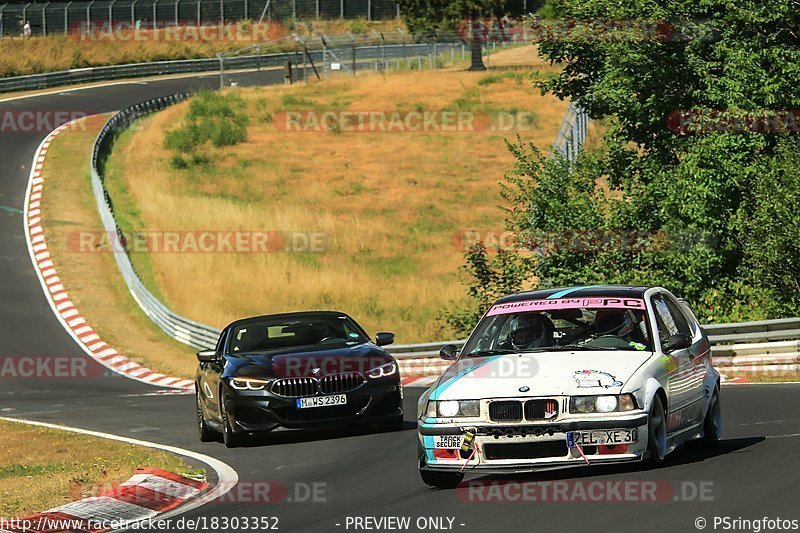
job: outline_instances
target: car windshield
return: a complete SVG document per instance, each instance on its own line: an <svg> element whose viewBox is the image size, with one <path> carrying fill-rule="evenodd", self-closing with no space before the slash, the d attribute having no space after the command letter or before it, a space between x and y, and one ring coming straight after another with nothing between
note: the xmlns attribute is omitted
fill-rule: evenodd
<svg viewBox="0 0 800 533"><path fill-rule="evenodd" d="M582 298L578 299L531 300L495 305L483 319L468 340L462 352L466 356L483 356L509 353L546 351L611 350L652 351L652 338L643 299Z"/></svg>
<svg viewBox="0 0 800 533"><path fill-rule="evenodd" d="M257 352L315 346L331 347L361 344L369 340L364 331L348 316L324 315L309 315L300 317L266 318L247 322L232 329L229 345L229 353Z"/></svg>

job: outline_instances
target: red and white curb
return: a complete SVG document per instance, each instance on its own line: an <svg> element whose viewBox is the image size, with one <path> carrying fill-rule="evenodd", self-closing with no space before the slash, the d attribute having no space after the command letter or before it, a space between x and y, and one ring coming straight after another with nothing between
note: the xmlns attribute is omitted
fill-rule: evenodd
<svg viewBox="0 0 800 533"><path fill-rule="evenodd" d="M25 199L23 219L27 244L33 265L52 310L65 329L84 351L88 355L110 370L129 378L154 385L186 390L193 389L194 385L193 381L169 376L153 371L129 359L103 341L72 302L56 271L56 267L49 253L42 224L41 202L44 191L44 180L42 170L49 147L55 137L73 125L73 121L58 128L49 134L42 142L35 153Z"/></svg>
<svg viewBox="0 0 800 533"><path fill-rule="evenodd" d="M149 468L138 468L134 476L124 483L99 495L86 498L28 517L15 520L11 528L4 530L13 533L25 533L29 531L65 531L102 532L117 528L121 525L154 518L159 515L197 497L208 488L207 482L190 479L161 469Z"/></svg>

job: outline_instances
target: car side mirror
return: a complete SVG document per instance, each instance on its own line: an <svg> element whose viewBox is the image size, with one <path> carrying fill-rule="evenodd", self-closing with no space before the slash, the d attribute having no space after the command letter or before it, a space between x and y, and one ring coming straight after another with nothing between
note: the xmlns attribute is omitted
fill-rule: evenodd
<svg viewBox="0 0 800 533"><path fill-rule="evenodd" d="M217 352L214 350L203 350L196 352L196 356L199 362L215 362L217 359Z"/></svg>
<svg viewBox="0 0 800 533"><path fill-rule="evenodd" d="M390 332L380 332L376 334L376 344L379 346L391 345L390 344L394 343L395 338L395 334Z"/></svg>
<svg viewBox="0 0 800 533"><path fill-rule="evenodd" d="M692 343L691 337L687 334L683 333L672 335L664 347L665 352L672 352L678 350L684 349L690 347Z"/></svg>
<svg viewBox="0 0 800 533"><path fill-rule="evenodd" d="M440 350L439 355L441 359L445 360L452 361L456 360L459 351L456 345L452 344L448 344L443 346Z"/></svg>

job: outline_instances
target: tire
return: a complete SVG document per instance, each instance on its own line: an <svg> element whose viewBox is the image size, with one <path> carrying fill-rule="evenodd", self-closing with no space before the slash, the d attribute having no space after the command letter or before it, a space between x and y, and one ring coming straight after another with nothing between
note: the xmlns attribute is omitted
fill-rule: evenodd
<svg viewBox="0 0 800 533"><path fill-rule="evenodd" d="M218 434L210 429L205 422L205 417L203 413L199 391L196 394L196 408L198 435L201 442L210 442L218 439Z"/></svg>
<svg viewBox="0 0 800 533"><path fill-rule="evenodd" d="M458 472L440 472L425 470L420 470L421 479L426 485L437 488L444 489L454 489L463 479L465 474Z"/></svg>
<svg viewBox="0 0 800 533"><path fill-rule="evenodd" d="M224 391L220 388L220 411L223 430L223 442L227 448L235 448L240 446L244 443L245 439L242 435L235 433L234 428L234 422L232 416L230 415L226 404Z"/></svg>
<svg viewBox="0 0 800 533"><path fill-rule="evenodd" d="M660 396L655 395L648 419L648 439L647 443L648 459L649 466L654 467L660 466L664 462L666 455L666 416L664 407Z"/></svg>
<svg viewBox="0 0 800 533"><path fill-rule="evenodd" d="M719 443L722 433L723 428L721 407L720 402L719 386L715 386L709 406L705 416L703 425L704 435L700 442L705 446L712 447Z"/></svg>

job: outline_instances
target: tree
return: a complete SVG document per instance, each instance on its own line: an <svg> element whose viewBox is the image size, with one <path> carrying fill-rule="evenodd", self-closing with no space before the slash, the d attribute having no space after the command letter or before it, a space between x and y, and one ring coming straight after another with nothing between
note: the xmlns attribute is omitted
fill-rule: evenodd
<svg viewBox="0 0 800 533"><path fill-rule="evenodd" d="M634 283L662 285L687 298L704 321L753 320L795 315L800 298L800 232L794 211L800 196L800 142L794 133L800 133L798 117L791 111L800 105L800 15L792 0L728 2L721 0L682 0L611 2L603 0L554 0L555 9L567 20L595 22L580 38L564 34L540 44L539 53L563 69L550 77L533 83L541 90L575 102L607 126L601 149L583 155L572 168L519 143L510 146L518 162L507 178L508 219L515 231L557 241L537 243L539 254L530 274L546 286L592 283ZM583 235L582 246L562 242L570 235ZM627 35L610 38L615 26L627 28ZM585 245L596 235L604 246Z"/></svg>
<svg viewBox="0 0 800 533"><path fill-rule="evenodd" d="M518 1L500 0L399 0L402 15L411 33L455 32L459 32L470 43L472 60L470 70L486 70L482 58L482 45L484 32L481 27L488 20L500 21L503 17L523 14L523 3ZM531 6L536 3L532 1Z"/></svg>

